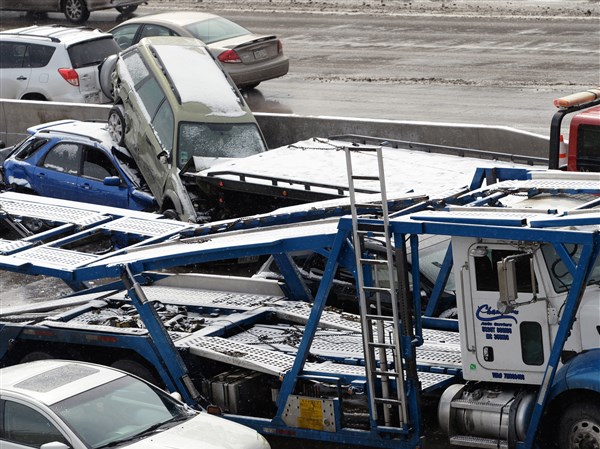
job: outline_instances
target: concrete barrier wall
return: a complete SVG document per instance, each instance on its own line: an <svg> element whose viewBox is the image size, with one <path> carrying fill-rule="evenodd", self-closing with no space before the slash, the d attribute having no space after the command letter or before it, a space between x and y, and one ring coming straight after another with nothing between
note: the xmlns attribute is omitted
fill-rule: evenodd
<svg viewBox="0 0 600 449"><path fill-rule="evenodd" d="M345 134L355 134L449 146L461 147L528 156L548 157L548 137L529 133L506 127L441 123L360 119L336 117L302 116L287 114L254 113L271 149L272 148L313 137L327 137ZM93 105L47 102L4 100L0 99L0 137L8 146L16 143L24 138L28 127L42 123L64 119L93 120L106 120L111 105Z"/></svg>

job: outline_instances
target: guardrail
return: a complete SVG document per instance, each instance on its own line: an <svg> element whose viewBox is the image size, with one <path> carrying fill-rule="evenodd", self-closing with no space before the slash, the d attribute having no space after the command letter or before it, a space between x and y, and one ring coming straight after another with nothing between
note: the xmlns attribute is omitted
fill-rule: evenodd
<svg viewBox="0 0 600 449"><path fill-rule="evenodd" d="M469 148L506 154L517 154L522 156L547 157L549 145L547 137L514 129L509 127L484 125L363 119L355 118L312 116L303 116L291 114L254 113L270 148L274 148L313 137L326 137L352 134L366 136L377 136L382 139L425 143L438 146ZM8 145L13 145L24 138L28 127L52 121L66 119L91 120L106 120L111 105L81 104L50 102L24 101L0 99L0 139Z"/></svg>

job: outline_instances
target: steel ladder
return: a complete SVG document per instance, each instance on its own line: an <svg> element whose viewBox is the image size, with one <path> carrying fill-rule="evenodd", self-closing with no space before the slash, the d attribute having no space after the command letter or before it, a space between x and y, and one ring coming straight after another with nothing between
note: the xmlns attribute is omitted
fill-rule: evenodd
<svg viewBox="0 0 600 449"><path fill-rule="evenodd" d="M382 148L361 146L359 150L348 146L345 149L352 219L352 229L356 264L357 288L359 300L365 358L365 364L372 421L372 426L403 427L407 420L406 392L404 387L405 376L401 354L401 340L400 317L395 275L394 252L390 229ZM383 226L364 223L358 221L355 181L379 181L381 198L381 210ZM376 152L379 175L358 175L354 173L352 165L352 153L360 152ZM385 240L386 260L370 257L366 254L365 239L378 237ZM383 314L383 295L388 295L391 304L391 314Z"/></svg>

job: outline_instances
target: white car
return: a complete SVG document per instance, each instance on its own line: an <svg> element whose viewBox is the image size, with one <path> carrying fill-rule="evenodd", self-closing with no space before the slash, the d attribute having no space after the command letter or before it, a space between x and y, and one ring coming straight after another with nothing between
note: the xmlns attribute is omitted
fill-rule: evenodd
<svg viewBox="0 0 600 449"><path fill-rule="evenodd" d="M248 427L202 412L195 411L165 392L138 378L116 369L94 364L61 360L42 360L7 367L0 370L0 447L4 449L30 449L34 447L42 449L90 449L126 447L130 449L165 449L269 449L269 445L261 435Z"/></svg>
<svg viewBox="0 0 600 449"><path fill-rule="evenodd" d="M99 68L107 57L118 53L120 49L111 34L94 29L74 28L58 26L33 26L9 30L0 32L0 97L9 99L89 103L105 103L111 101L101 91L99 78Z"/></svg>

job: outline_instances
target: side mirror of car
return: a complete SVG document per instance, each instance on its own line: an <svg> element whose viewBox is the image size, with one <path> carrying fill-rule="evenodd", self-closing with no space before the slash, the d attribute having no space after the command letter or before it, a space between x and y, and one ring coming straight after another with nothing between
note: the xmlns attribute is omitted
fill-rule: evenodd
<svg viewBox="0 0 600 449"><path fill-rule="evenodd" d="M117 176L110 176L112 177L108 177L104 178L103 183L104 185L109 186L119 186L121 183L121 181L119 177Z"/></svg>
<svg viewBox="0 0 600 449"><path fill-rule="evenodd" d="M70 446L67 445L61 442L56 441L52 442L46 443L40 446L40 449L70 449Z"/></svg>

